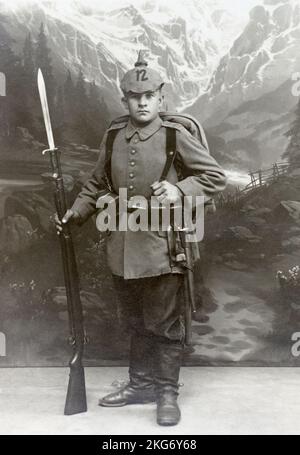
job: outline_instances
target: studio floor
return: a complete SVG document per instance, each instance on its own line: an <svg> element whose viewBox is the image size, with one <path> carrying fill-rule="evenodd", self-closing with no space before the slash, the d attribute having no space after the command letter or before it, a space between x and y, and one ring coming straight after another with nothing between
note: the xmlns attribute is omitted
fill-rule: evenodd
<svg viewBox="0 0 300 455"><path fill-rule="evenodd" d="M12 435L19 434L60 434L79 435L84 434L107 435L227 435L248 434L252 435L265 434L300 434L300 368L266 368L188 367L182 368L180 396L179 400L182 412L182 420L177 427L160 427L155 422L155 404L133 405L120 408L102 408L97 405L98 398L116 389L113 382L127 380L127 368L118 367L103 367L101 368L86 368L86 380L88 403L88 412L72 416L63 416L63 410L68 379L68 368L1 368L0 373L0 434Z"/></svg>

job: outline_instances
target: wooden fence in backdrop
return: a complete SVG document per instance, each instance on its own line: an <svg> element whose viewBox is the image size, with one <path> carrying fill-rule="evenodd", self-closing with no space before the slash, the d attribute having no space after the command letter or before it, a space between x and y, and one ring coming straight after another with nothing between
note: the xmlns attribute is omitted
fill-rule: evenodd
<svg viewBox="0 0 300 455"><path fill-rule="evenodd" d="M282 176L286 175L291 167L290 163L284 162L278 162L273 164L271 168L265 169L260 169L253 172L249 172L250 183L241 189L238 187L233 191L225 194L221 193L215 198L215 202L217 207L221 207L225 206L232 207L237 207L243 202L246 197L254 191L262 188L269 185L280 178Z"/></svg>

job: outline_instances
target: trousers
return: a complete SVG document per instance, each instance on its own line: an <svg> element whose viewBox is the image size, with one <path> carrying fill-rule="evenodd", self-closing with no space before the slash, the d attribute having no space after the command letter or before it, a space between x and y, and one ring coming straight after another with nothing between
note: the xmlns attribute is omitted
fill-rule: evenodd
<svg viewBox="0 0 300 455"><path fill-rule="evenodd" d="M113 275L113 281L117 293L119 313L122 324L126 331L138 333L142 335L159 337L162 342L178 342L183 343L185 334L184 321L184 303L183 298L184 292L184 275L172 273L163 275L137 279L132 279L126 280L120 276Z"/></svg>

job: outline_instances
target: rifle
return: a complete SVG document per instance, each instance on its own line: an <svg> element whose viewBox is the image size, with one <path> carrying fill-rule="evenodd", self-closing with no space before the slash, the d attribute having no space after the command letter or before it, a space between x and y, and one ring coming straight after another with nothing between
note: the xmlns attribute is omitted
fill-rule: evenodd
<svg viewBox="0 0 300 455"><path fill-rule="evenodd" d="M69 364L70 370L68 387L64 412L65 415L70 415L87 411L87 407L85 381L84 369L82 362L85 340L85 335L83 325L83 312L80 297L79 280L73 243L69 225L65 224L60 235L60 241L67 300L69 318L70 334L70 339L73 349L73 353ZM43 155L48 152L50 157L50 162L52 173L51 179L55 184L54 199L58 216L61 221L67 209L66 198L60 161L60 151L55 147L54 142L49 111L45 83L41 70L39 68L38 73L38 87L45 125L48 140L49 148L43 151Z"/></svg>

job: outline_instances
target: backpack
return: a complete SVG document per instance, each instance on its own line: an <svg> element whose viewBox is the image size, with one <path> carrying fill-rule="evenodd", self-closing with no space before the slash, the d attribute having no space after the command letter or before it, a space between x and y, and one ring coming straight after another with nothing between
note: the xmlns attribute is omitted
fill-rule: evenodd
<svg viewBox="0 0 300 455"><path fill-rule="evenodd" d="M176 113L164 112L160 112L159 115L162 120L179 124L181 125L209 151L207 140L203 129L196 119L189 115ZM184 169L176 159L176 129L166 127L166 160L165 165L159 180L166 180L169 171L172 165L174 164L179 180L185 178ZM119 129L113 129L108 131L105 154L105 182L109 189L113 192L111 178L111 159L113 148L113 144ZM128 122L130 116L127 114L114 119L111 123L109 128L120 123ZM210 213L216 211L214 200L211 199L205 203L205 210Z"/></svg>

